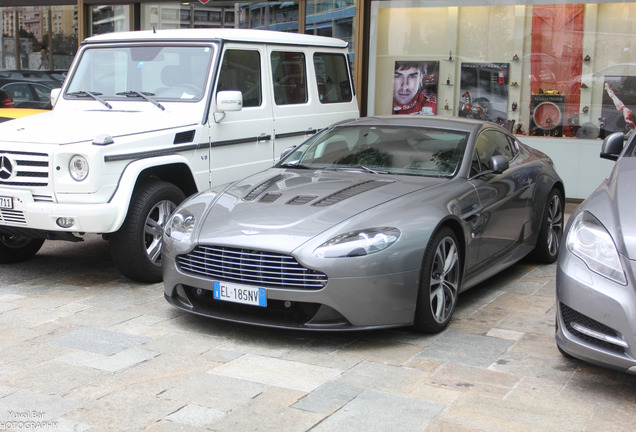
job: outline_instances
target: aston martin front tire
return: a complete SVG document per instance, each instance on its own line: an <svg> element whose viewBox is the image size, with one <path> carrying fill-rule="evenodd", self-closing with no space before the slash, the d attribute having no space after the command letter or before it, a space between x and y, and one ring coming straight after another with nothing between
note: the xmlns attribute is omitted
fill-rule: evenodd
<svg viewBox="0 0 636 432"><path fill-rule="evenodd" d="M448 326L456 306L462 275L462 257L455 233L449 227L442 227L430 240L425 251L420 278L420 283L414 321L415 330L425 333L439 333Z"/></svg>

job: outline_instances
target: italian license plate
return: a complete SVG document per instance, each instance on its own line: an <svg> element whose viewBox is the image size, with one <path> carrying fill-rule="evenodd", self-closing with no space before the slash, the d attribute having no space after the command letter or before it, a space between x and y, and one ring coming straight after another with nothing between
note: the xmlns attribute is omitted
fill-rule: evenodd
<svg viewBox="0 0 636 432"><path fill-rule="evenodd" d="M225 301L264 307L267 306L267 294L265 288L251 287L243 285L223 282L213 281L213 295L214 299Z"/></svg>
<svg viewBox="0 0 636 432"><path fill-rule="evenodd" d="M0 208L7 209L13 209L13 198L11 197L0 196Z"/></svg>

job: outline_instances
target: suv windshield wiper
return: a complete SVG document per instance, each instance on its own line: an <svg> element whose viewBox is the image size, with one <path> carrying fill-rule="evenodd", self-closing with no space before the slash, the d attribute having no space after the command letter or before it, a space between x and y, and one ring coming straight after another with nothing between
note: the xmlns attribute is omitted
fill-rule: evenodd
<svg viewBox="0 0 636 432"><path fill-rule="evenodd" d="M133 97L140 97L153 104L162 110L165 110L165 107L157 101L149 96L154 96L154 93L145 92L141 92L132 90L133 91L129 91L116 93L116 95L120 96Z"/></svg>
<svg viewBox="0 0 636 432"><path fill-rule="evenodd" d="M75 92L67 93L68 96L84 97L88 96L101 103L105 106L110 109L112 109L112 106L106 101L99 96L103 94L101 93L97 92L81 91L77 91Z"/></svg>

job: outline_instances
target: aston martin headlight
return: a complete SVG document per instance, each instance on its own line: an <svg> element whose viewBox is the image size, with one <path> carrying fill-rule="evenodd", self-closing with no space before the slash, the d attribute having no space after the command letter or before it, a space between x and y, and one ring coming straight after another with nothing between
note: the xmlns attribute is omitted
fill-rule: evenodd
<svg viewBox="0 0 636 432"><path fill-rule="evenodd" d="M317 248L314 253L315 257L324 258L353 257L369 255L383 250L387 248L397 241L400 235L400 231L396 228L388 227L380 227L354 231L339 235L326 242Z"/></svg>
<svg viewBox="0 0 636 432"><path fill-rule="evenodd" d="M89 170L89 165L87 161L83 156L79 155L75 155L70 159L69 166L69 171L72 178L76 181L80 182L84 180L88 176Z"/></svg>
<svg viewBox="0 0 636 432"><path fill-rule="evenodd" d="M625 285L626 280L618 252L611 236L602 224L593 216L588 212L581 212L575 219L568 234L567 241L567 246L568 250L585 262L589 269L618 283Z"/></svg>
<svg viewBox="0 0 636 432"><path fill-rule="evenodd" d="M194 229L195 221L195 216L183 209L172 214L165 227L165 233L174 240L179 242L188 241Z"/></svg>

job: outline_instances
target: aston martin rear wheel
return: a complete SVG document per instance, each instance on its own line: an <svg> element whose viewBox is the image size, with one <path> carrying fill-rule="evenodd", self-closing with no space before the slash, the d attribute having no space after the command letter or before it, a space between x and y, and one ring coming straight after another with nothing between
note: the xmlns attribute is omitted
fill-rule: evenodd
<svg viewBox="0 0 636 432"><path fill-rule="evenodd" d="M437 232L431 239L425 251L421 273L419 290L414 322L415 330L426 333L437 333L445 329L448 325L455 309L462 276L461 254L456 236L450 228L444 227Z"/></svg>
<svg viewBox="0 0 636 432"><path fill-rule="evenodd" d="M41 248L45 240L38 238L32 238L23 236L6 234L0 234L0 263L15 263L27 260L33 257Z"/></svg>
<svg viewBox="0 0 636 432"><path fill-rule="evenodd" d="M561 192L557 189L553 189L550 193L547 200L535 248L531 253L530 257L539 262L549 264L555 262L558 257L559 249L564 228L564 201Z"/></svg>

